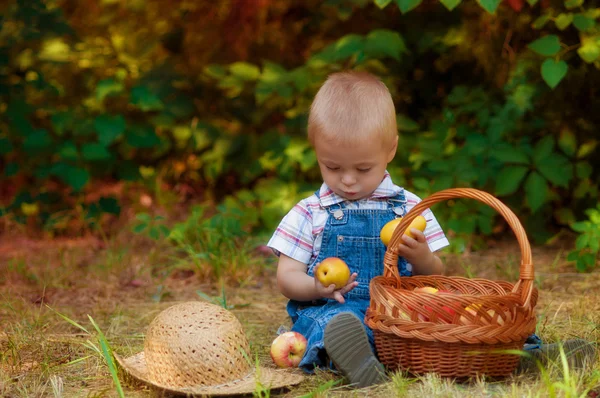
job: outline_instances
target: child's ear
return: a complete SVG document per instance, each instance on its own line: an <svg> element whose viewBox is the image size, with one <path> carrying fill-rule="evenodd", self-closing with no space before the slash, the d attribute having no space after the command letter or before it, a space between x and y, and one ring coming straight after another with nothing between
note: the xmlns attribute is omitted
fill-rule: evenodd
<svg viewBox="0 0 600 398"><path fill-rule="evenodd" d="M398 143L398 136L396 136L394 140L391 148L387 158L387 163L390 163L396 155Z"/></svg>

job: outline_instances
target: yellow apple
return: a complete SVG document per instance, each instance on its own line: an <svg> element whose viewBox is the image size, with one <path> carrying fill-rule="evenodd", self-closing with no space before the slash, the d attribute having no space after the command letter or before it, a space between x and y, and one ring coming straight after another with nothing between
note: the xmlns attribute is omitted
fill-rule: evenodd
<svg viewBox="0 0 600 398"><path fill-rule="evenodd" d="M493 320L495 315L495 310L491 309L486 312L490 317L494 323L496 323L501 326L504 325L504 319L499 314L496 321ZM481 305L475 304L476 305L466 307L465 310L474 316L477 314L477 310ZM464 324L471 324L472 322L464 316L460 316L460 322ZM483 317L481 317L482 322L488 325L490 321Z"/></svg>
<svg viewBox="0 0 600 398"><path fill-rule="evenodd" d="M380 232L380 238L382 242L385 246L387 246L392 237L394 231L398 224L401 222L402 218L400 217L401 218L396 218L390 221L384 225Z"/></svg>
<svg viewBox="0 0 600 398"><path fill-rule="evenodd" d="M273 361L277 366L284 368L297 367L304 355L307 345L307 339L300 333L291 331L283 333L275 338L271 345L270 354Z"/></svg>
<svg viewBox="0 0 600 398"><path fill-rule="evenodd" d="M316 271L315 276L320 283L327 287L334 284L338 290L347 284L350 277L350 270L347 264L342 259L335 257L328 257L321 262Z"/></svg>
<svg viewBox="0 0 600 398"><path fill-rule="evenodd" d="M421 292L433 294L437 294L438 293L438 289L430 286L427 286L423 287L417 287L412 290L416 292Z"/></svg>
<svg viewBox="0 0 600 398"><path fill-rule="evenodd" d="M503 316L498 315L497 320L495 321L497 324L501 326L504 325L504 319L501 317ZM491 309L487 311L488 315L492 318L492 323L496 313L495 312L495 311Z"/></svg>
<svg viewBox="0 0 600 398"><path fill-rule="evenodd" d="M387 246L392 238L393 233L395 229L401 222L402 218L401 217L392 220L387 223L383 227L380 232L380 238L384 245ZM414 228L422 232L426 229L426 220L423 216L419 215L414 219L406 230L405 235L414 238L413 234L411 233L411 229Z"/></svg>

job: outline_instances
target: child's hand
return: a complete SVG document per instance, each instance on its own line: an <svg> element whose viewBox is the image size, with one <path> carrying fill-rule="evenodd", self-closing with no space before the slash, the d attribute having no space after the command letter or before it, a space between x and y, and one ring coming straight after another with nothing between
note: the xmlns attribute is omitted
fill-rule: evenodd
<svg viewBox="0 0 600 398"><path fill-rule="evenodd" d="M398 254L404 258L417 269L413 269L413 273L420 274L429 274L433 272L427 272L437 265L438 258L431 251L424 235L422 232L416 229L412 228L411 231L414 238L409 237L405 235L402 236L402 241L398 248Z"/></svg>
<svg viewBox="0 0 600 398"><path fill-rule="evenodd" d="M329 298L334 299L340 303L344 303L345 301L343 295L347 293L359 284L355 280L357 277L357 273L352 273L345 286L341 288L336 290L335 283L328 286L325 286L315 278L313 278L315 283L315 289L321 298ZM316 275L317 270L320 265L320 263L315 266L314 272Z"/></svg>

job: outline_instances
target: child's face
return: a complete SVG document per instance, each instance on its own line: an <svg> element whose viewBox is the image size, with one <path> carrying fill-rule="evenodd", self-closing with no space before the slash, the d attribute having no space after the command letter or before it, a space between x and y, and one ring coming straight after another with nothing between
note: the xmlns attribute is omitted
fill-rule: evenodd
<svg viewBox="0 0 600 398"><path fill-rule="evenodd" d="M349 200L359 200L367 197L378 187L382 180L388 163L394 158L397 146L397 138L391 147L384 148L380 140L376 139L353 146L341 146L333 142L316 139L315 144L315 150L320 169L324 182L337 194Z"/></svg>

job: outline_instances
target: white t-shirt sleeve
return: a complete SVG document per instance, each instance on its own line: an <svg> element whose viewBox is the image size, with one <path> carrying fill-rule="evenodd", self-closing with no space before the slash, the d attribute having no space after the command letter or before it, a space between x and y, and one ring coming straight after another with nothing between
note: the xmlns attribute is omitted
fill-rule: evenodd
<svg viewBox="0 0 600 398"><path fill-rule="evenodd" d="M449 245L449 242L445 235L434 214L430 209L427 209L420 214L425 218L427 222L424 234L431 251L434 252L439 250ZM410 192L405 190L405 194L407 202L406 205L406 212L410 211L417 203L421 202L421 198Z"/></svg>
<svg viewBox="0 0 600 398"><path fill-rule="evenodd" d="M289 257L305 264L309 263L312 256L314 241L312 230L313 230L313 222L312 213L305 199L296 205L290 211L282 220L271 238L267 244L278 255L282 253Z"/></svg>

